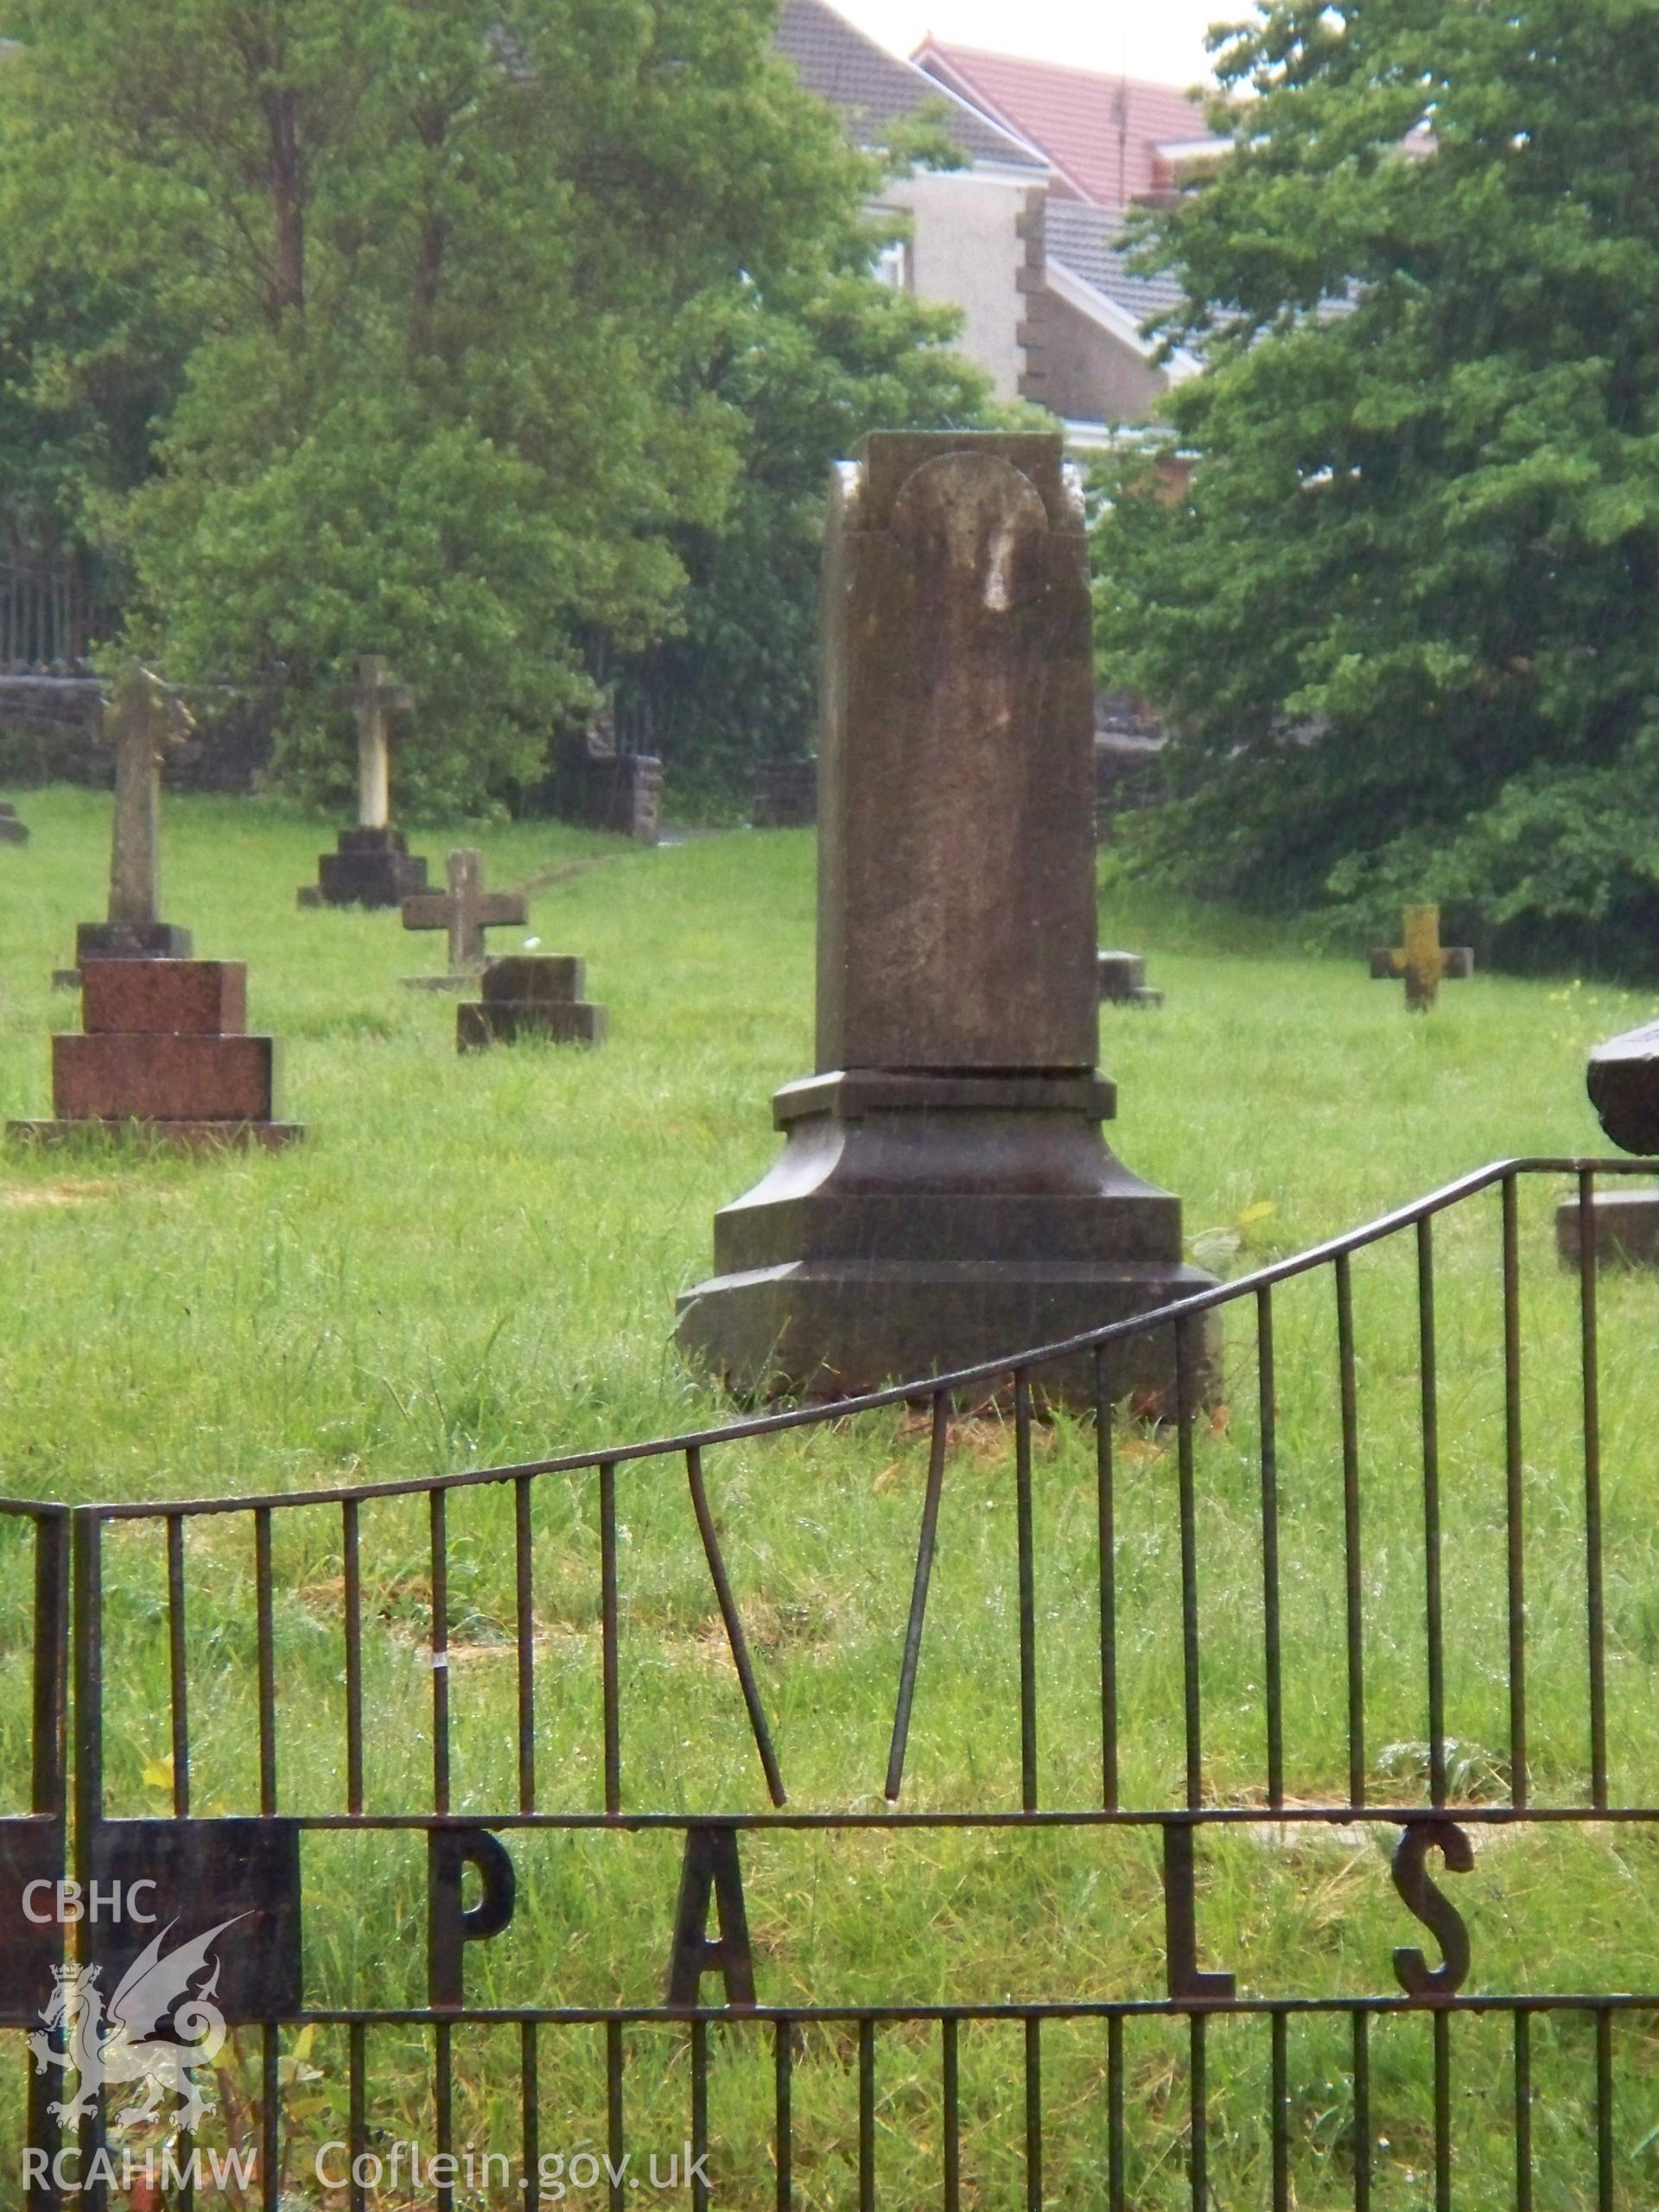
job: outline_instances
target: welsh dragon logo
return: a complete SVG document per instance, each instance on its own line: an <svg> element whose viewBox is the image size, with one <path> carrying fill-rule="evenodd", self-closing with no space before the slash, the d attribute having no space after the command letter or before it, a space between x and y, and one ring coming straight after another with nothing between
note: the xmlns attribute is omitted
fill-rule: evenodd
<svg viewBox="0 0 1659 2212"><path fill-rule="evenodd" d="M128 1969L105 2009L99 1965L54 1968L54 1988L42 2015L44 2030L28 2036L38 2075L55 2066L64 2073L65 2099L48 2107L54 2117L68 2126L92 2113L99 2092L107 2085L140 2084L138 2101L115 2116L120 2125L137 2125L157 2116L165 2096L180 2099L179 2125L193 2130L213 2107L211 2088L195 2081L196 2072L211 2068L226 2042L226 2020L214 2003L220 1973L210 1948L233 1919L167 1953L162 1948L178 1923L168 1923ZM53 2048L53 2030L60 2031L64 2049ZM70 2075L76 2078L77 2094L67 2095ZM204 1974L210 1978L193 1993L192 1984ZM166 2028L168 2040L157 2039L156 2029Z"/></svg>

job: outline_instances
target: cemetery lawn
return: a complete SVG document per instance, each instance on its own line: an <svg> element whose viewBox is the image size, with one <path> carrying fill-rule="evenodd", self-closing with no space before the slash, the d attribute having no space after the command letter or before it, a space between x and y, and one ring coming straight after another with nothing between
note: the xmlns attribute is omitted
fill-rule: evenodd
<svg viewBox="0 0 1659 2212"><path fill-rule="evenodd" d="M0 1213L10 1288L0 1409L0 1478L10 1497L73 1502L297 1491L534 1459L715 1423L728 1410L671 1348L674 1297L709 1272L711 1216L776 1157L770 1094L812 1067L813 844L808 834L734 832L652 852L552 824L441 829L410 836L440 881L448 845L478 843L490 888L529 890L531 923L491 944L583 955L611 1035L599 1052L531 1046L457 1058L454 997L400 988L442 962L442 938L404 934L395 914L297 910L335 828L258 803L167 799L163 908L207 957L248 962L250 1027L282 1040L280 1112L310 1133L290 1152L186 1162L101 1143L0 1160ZM1500 1156L1605 1152L1583 1092L1586 1047L1652 1012L1644 997L1572 978L1453 982L1421 1020L1357 957L1310 952L1294 931L1110 888L1100 940L1144 952L1164 1011L1103 1010L1101 1063L1120 1086L1115 1148L1185 1202L1187 1234L1235 1269L1310 1244ZM768 1836L744 1847L762 2000L825 2003L1159 1995L1164 1966L1157 1830ZM895 1411L710 1452L708 1474L794 1804L878 1808L926 1459L925 1432ZM624 1807L759 1811L766 1803L683 1487L671 1460L620 1472ZM994 1409L957 1435L912 1735L907 1804L1018 1805L1012 1446ZM1507 1795L1497 1203L1440 1249L1449 1705L1461 1795ZM1263 1825L1202 1846L1201 1957L1268 1993L1390 1993L1392 1946L1425 1940L1389 1886L1389 1830L1280 1832ZM1571 1827L1494 1837L1456 1895L1474 1936L1473 1988L1652 1987L1659 1948L1659 1853L1651 1834ZM659 1996L678 1865L675 1837L649 1833L518 1840L519 1916L468 1961L470 1997L496 2005L652 2003ZM1557 1802L1583 1796L1583 1662L1575 1290L1554 1268L1548 1190L1524 1192L1534 1793ZM1418 1795L1423 1716L1420 1470L1408 1254L1357 1270L1364 1415L1370 1758L1379 1796ZM1345 1797L1340 1522L1325 1281L1282 1298L1280 1354L1288 1794ZM1652 1282L1609 1279L1602 1293L1614 1802L1659 1802L1659 1560L1653 1516ZM0 1107L8 1119L49 1111L47 1033L78 1018L48 979L104 904L109 800L54 788L19 798L33 842L0 851ZM1250 1319L1230 1314L1230 1402L1201 1440L1205 1747L1216 1800L1254 1803L1262 1781ZM1065 1420L1039 1434L1037 1456L1043 1803L1100 1802L1093 1441ZM1181 1780L1173 1448L1156 1427L1123 1426L1119 1535L1124 1802L1171 1805ZM589 1475L538 1484L534 1521L542 1803L600 1805L596 1496ZM423 2002L424 1902L418 1839L373 1835L307 1843L307 1998L314 2006ZM430 1593L422 1503L371 1506L363 1517L370 1808L429 1806ZM485 1488L451 1502L456 1808L509 1811L514 1800L512 1498ZM278 1516L278 1747L284 1810L343 1805L339 1513ZM251 1568L245 1521L222 1520L190 1534L194 1812L255 1809ZM152 1529L110 1539L107 1782L111 1812L168 1807L163 1560ZM1592 2024L1556 2014L1534 2031L1539 2204L1594 2202ZM1374 2028L1371 2090L1380 2205L1432 2203L1429 2024L1418 2017ZM1347 2023L1314 2015L1288 2037L1295 2202L1349 2202ZM1089 2023L1045 2034L1048 2202L1103 2203L1105 2036ZM1014 2025L963 2031L963 2161L976 2208L1022 2203L1020 2033ZM1269 2201L1266 2026L1241 2021L1211 2037L1211 2188L1227 2209ZM795 2077L798 2203L855 2202L857 2043L829 2028L808 2037ZM876 2153L884 2202L936 2201L938 2038L920 2029L880 2039ZM1153 2020L1128 2033L1132 2203L1184 2203L1185 2029ZM721 2031L709 2090L720 2204L772 2202L770 2039ZM1461 2208L1508 2203L1508 2024L1459 2020L1453 2115ZM1659 2198L1659 2050L1645 2021L1617 2035L1618 2203ZM604 2145L603 2031L543 2036L543 2145ZM457 2031L458 2137L517 2152L517 2034ZM304 2144L344 2134L344 2031L319 2028L289 2050L296 2101L292 2203L320 2204ZM687 2131L684 2036L629 2031L631 2139L677 2149ZM24 1794L24 1560L16 1542L0 1558L6 1811ZM372 2092L420 2134L428 2040L412 2027L374 2039ZM248 2126L257 2044L226 2068L228 2126Z"/></svg>

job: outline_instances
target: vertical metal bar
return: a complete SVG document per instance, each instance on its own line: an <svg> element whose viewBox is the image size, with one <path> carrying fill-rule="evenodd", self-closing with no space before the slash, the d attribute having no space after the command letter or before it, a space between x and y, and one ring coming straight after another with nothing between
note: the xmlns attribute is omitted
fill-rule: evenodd
<svg viewBox="0 0 1659 2212"><path fill-rule="evenodd" d="M1592 1802L1599 1811L1607 1806L1607 1766L1600 1445L1597 1253L1593 1171L1580 1173L1580 1262L1586 1598Z"/></svg>
<svg viewBox="0 0 1659 2212"><path fill-rule="evenodd" d="M936 1550L938 1523L948 1443L948 1403L943 1393L935 1393L931 1402L931 1427L929 1464L910 1608L884 1794L890 1803L900 1796L929 1586Z"/></svg>
<svg viewBox="0 0 1659 2212"><path fill-rule="evenodd" d="M943 2212L960 2212L960 2120L958 2020L951 2016L942 2022L942 2126Z"/></svg>
<svg viewBox="0 0 1659 2212"><path fill-rule="evenodd" d="M94 1509L76 1511L73 1525L74 1633L73 1637L74 1837L75 1874L85 1895L92 1878L94 1842L103 1815L102 1669L103 1663L102 1567L103 1520ZM82 2174L91 2171L104 2139L108 2095L100 2088L92 2111L82 2123L79 2146ZM82 2188L90 2212L107 2212L108 2190L101 2177ZM83 1922L78 1942L86 1935Z"/></svg>
<svg viewBox="0 0 1659 2212"><path fill-rule="evenodd" d="M1108 1810L1117 1810L1119 1801L1114 1443L1108 1349L1101 1344L1095 1351L1095 1406L1096 1450L1096 1510L1099 1560L1099 1609L1103 1807Z"/></svg>
<svg viewBox="0 0 1659 2212"><path fill-rule="evenodd" d="M261 2026L262 2066L260 2175L263 2212L282 2212L281 2104L279 2028L268 2022Z"/></svg>
<svg viewBox="0 0 1659 2212"><path fill-rule="evenodd" d="M622 2022L613 2020L606 2022L607 2102L609 2164L608 2191L610 2212L619 2212L626 2201L626 2178L623 2171L626 2135L625 2117L625 2056Z"/></svg>
<svg viewBox="0 0 1659 2212"><path fill-rule="evenodd" d="M1424 1533L1427 1707L1431 1802L1443 1808L1446 1795L1441 1540L1439 1452L1437 1360L1434 1305L1433 1218L1426 1216L1417 1225L1417 1275Z"/></svg>
<svg viewBox="0 0 1659 2212"><path fill-rule="evenodd" d="M342 1536L346 1715L347 1800L349 1815L360 1817L364 1810L364 1758L359 1510L356 1499L346 1500L342 1508Z"/></svg>
<svg viewBox="0 0 1659 2212"><path fill-rule="evenodd" d="M774 2133L776 2164L776 2212L793 2212L792 2164L792 2056L793 2023L780 2018L774 2027Z"/></svg>
<svg viewBox="0 0 1659 2212"><path fill-rule="evenodd" d="M709 2190L702 2178L702 2163L708 2149L708 2024L700 2018L690 2024L691 2074L691 2133L693 2212L708 2212Z"/></svg>
<svg viewBox="0 0 1659 2212"><path fill-rule="evenodd" d="M1513 2101L1515 2155L1515 2212L1533 2212L1532 2163L1532 2112L1530 2014L1518 2006L1513 2015L1514 2056L1514 2082Z"/></svg>
<svg viewBox="0 0 1659 2212"><path fill-rule="evenodd" d="M263 1817L274 1817L277 1806L272 1571L272 1521L270 1507L255 1508L255 1547L258 1686L258 1743L260 1811Z"/></svg>
<svg viewBox="0 0 1659 2212"><path fill-rule="evenodd" d="M35 1580L30 1808L35 1815L51 1821L61 1833L66 1819L67 1703L66 1677L69 1650L70 1521L65 1514L55 1512L39 1516L35 1522ZM57 2212L64 2199L49 2177L61 2146L61 2127L50 2107L57 2099L54 2082L42 2066L30 2069L27 2108L28 2146L44 2154L48 2179L29 2184L25 2199L33 2212ZM60 1937L54 1965L63 1963ZM60 2033L54 2047L61 2049Z"/></svg>
<svg viewBox="0 0 1659 2212"><path fill-rule="evenodd" d="M366 2094L366 2028L361 2021L354 2021L348 2027L348 2152L352 2167L348 2212L368 2212L365 2183L359 2177L357 2162L367 2151Z"/></svg>
<svg viewBox="0 0 1659 2212"><path fill-rule="evenodd" d="M605 1808L608 1814L620 1811L618 1567L615 1466L607 1461L600 1467L600 1502L601 1571L601 1643Z"/></svg>
<svg viewBox="0 0 1659 2212"><path fill-rule="evenodd" d="M875 2212L874 2076L874 2022L867 2017L858 2021L858 2188L859 2212Z"/></svg>
<svg viewBox="0 0 1659 2212"><path fill-rule="evenodd" d="M1037 1809L1038 1792L1034 1557L1031 1442L1031 1398L1028 1375L1021 1369L1014 1377L1016 1505L1020 1667L1020 1756L1022 1807L1027 1813Z"/></svg>
<svg viewBox="0 0 1659 2212"><path fill-rule="evenodd" d="M536 1808L534 1598L531 1477L522 1477L515 1483L515 1544L518 1791L520 1812L533 1813Z"/></svg>
<svg viewBox="0 0 1659 2212"><path fill-rule="evenodd" d="M448 2022L441 2020L435 2025L435 2113L437 2149L441 2155L453 2155L453 2104L454 2101L453 2029ZM438 2212L454 2212L454 2186L445 2183L437 2187L435 2199Z"/></svg>
<svg viewBox="0 0 1659 2212"><path fill-rule="evenodd" d="M447 1532L447 1492L440 1486L429 1493L431 1603L430 1659L432 1675L433 1763L433 1810L446 1815L450 1809L450 1753L448 1648L448 1584Z"/></svg>
<svg viewBox="0 0 1659 2212"><path fill-rule="evenodd" d="M1356 2008L1352 2020L1353 2132L1351 2148L1354 2182L1353 2212L1370 2212L1371 2196L1371 2141L1369 2046L1369 2015L1363 2008Z"/></svg>
<svg viewBox="0 0 1659 2212"><path fill-rule="evenodd" d="M1349 1788L1351 1805L1363 1806L1366 1791L1363 1581L1357 1382L1351 1258L1344 1252L1334 1262L1337 1312L1343 1471L1347 1659Z"/></svg>
<svg viewBox="0 0 1659 2212"><path fill-rule="evenodd" d="M758 1751L774 1807L784 1805L786 1798L741 1619L730 1586L703 1478L701 1450L695 1446L687 1447L685 1459L694 1513Z"/></svg>
<svg viewBox="0 0 1659 2212"><path fill-rule="evenodd" d="M1526 1709L1526 1612L1521 1325L1519 1297L1518 1183L1515 1174L1505 1175L1501 1186L1503 1305L1510 1797L1515 1808L1525 1808L1529 1796Z"/></svg>
<svg viewBox="0 0 1659 2212"><path fill-rule="evenodd" d="M1258 1366L1267 1775L1269 1807L1277 1809L1283 1806L1283 1724L1281 1667L1281 1613L1275 1367L1272 1290L1265 1285L1257 1292Z"/></svg>
<svg viewBox="0 0 1659 2212"><path fill-rule="evenodd" d="M1596 2050L1597 2212L1615 2212L1614 2102L1611 2041L1613 2023L1611 2009L1599 2006L1595 2013Z"/></svg>
<svg viewBox="0 0 1659 2212"><path fill-rule="evenodd" d="M1201 1803L1203 1782L1193 1437L1192 1383L1188 1321L1184 1318L1173 1323L1178 1440L1178 1472L1182 1624L1185 1799L1189 1809Z"/></svg>
<svg viewBox="0 0 1659 2212"><path fill-rule="evenodd" d="M1437 2009L1433 2017L1433 2126L1435 2212L1452 2212L1451 2120L1450 2014L1443 2009Z"/></svg>
<svg viewBox="0 0 1659 2212"><path fill-rule="evenodd" d="M166 1551L168 1591L173 1808L175 1817L188 1817L190 1808L189 1744L188 1733L186 1596L183 1517L171 1513L166 1519Z"/></svg>
<svg viewBox="0 0 1659 2212"><path fill-rule="evenodd" d="M1025 2023L1025 2156L1027 2212L1042 2212L1044 2199L1044 2152L1041 2045L1041 2022L1037 2017L1028 2017Z"/></svg>
<svg viewBox="0 0 1659 2212"><path fill-rule="evenodd" d="M1207 2167L1207 2135L1206 2017L1198 2011L1189 2018L1190 2073L1190 2145L1189 2174L1192 2212L1212 2212L1209 2197Z"/></svg>
<svg viewBox="0 0 1659 2212"><path fill-rule="evenodd" d="M537 2212L543 2198L539 2176L540 2157L538 2061L538 2031L536 2023L528 2020L520 2025L520 2105L522 2164L524 2177L524 2212Z"/></svg>
<svg viewBox="0 0 1659 2212"><path fill-rule="evenodd" d="M1128 2212L1126 2183L1124 2022L1121 2014L1114 2013L1108 2017L1108 2180L1109 2212Z"/></svg>
<svg viewBox="0 0 1659 2212"><path fill-rule="evenodd" d="M1272 2188L1273 2212L1290 2212L1289 2177L1289 2126L1287 2066L1287 2019L1283 2012L1276 2010L1270 2017L1270 2068Z"/></svg>
<svg viewBox="0 0 1659 2212"><path fill-rule="evenodd" d="M65 1514L54 1512L40 1516L35 1522L35 1581L31 1808L35 1815L63 1818L67 1765L66 1736L67 1705L65 1676L69 1649L70 1521Z"/></svg>

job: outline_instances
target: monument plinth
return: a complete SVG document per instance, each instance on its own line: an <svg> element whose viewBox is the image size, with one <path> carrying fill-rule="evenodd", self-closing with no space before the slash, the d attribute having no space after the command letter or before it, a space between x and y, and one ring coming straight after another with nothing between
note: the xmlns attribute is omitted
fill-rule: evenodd
<svg viewBox="0 0 1659 2212"><path fill-rule="evenodd" d="M480 1000L457 1007L457 1047L462 1052L532 1039L563 1045L598 1046L606 1033L606 1008L584 1000L585 962L576 957L513 956L493 962L483 972Z"/></svg>
<svg viewBox="0 0 1659 2212"><path fill-rule="evenodd" d="M771 1174L715 1218L715 1275L681 1300L678 1338L739 1391L833 1395L996 1358L1145 1312L1207 1286L1211 1279L1182 1264L1179 1201L1134 1177L1100 1138L1116 1095L1098 1071L1093 820L1093 675L1084 518L1058 436L903 433L874 435L833 478L823 576L817 1076L779 1092L773 1115L786 1145ZM1161 1336L1121 1364L1122 1387L1157 1388L1168 1377L1172 1347ZM1084 1362L1040 1378L1047 1395L1090 1395L1093 1380Z"/></svg>
<svg viewBox="0 0 1659 2212"><path fill-rule="evenodd" d="M303 1135L300 1126L273 1118L276 1052L272 1038L245 1033L245 966L242 963L180 960L88 962L83 977L83 1031L52 1038L53 1120L10 1122L8 1135L22 1142L52 1144L81 1135L92 1128L123 1135L134 1133L193 1152L228 1146L280 1147Z"/></svg>
<svg viewBox="0 0 1659 2212"><path fill-rule="evenodd" d="M1592 1050L1586 1068L1586 1089L1605 1133L1617 1147L1638 1157L1659 1157L1659 1020L1614 1037ZM1599 1263L1646 1269L1659 1268L1659 1188L1637 1186L1623 1178L1596 1191L1593 1202L1594 1246ZM1564 1264L1580 1265L1583 1227L1581 1202L1576 1197L1562 1203L1555 1214L1558 1251Z"/></svg>
<svg viewBox="0 0 1659 2212"><path fill-rule="evenodd" d="M390 735L392 716L412 710L414 693L392 677L385 657L368 654L360 658L359 687L350 696L359 726L359 825L339 835L336 852L319 856L319 883L300 887L296 900L303 907L357 906L375 908L396 906L427 888L427 861L409 855L405 836L390 827Z"/></svg>

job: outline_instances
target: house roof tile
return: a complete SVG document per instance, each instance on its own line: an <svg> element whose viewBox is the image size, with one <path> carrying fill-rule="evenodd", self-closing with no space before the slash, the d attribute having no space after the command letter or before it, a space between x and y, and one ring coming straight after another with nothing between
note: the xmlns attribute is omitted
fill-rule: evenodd
<svg viewBox="0 0 1659 2212"><path fill-rule="evenodd" d="M1209 143L1201 98L1179 88L991 53L929 39L916 52L917 65L1048 156L1060 175L1055 188L1100 207L1118 208L1170 182L1169 164L1160 156L1160 148Z"/></svg>
<svg viewBox="0 0 1659 2212"><path fill-rule="evenodd" d="M1141 322L1179 305L1184 296L1180 283L1169 273L1142 274L1130 270L1128 251L1122 246L1123 218L1121 213L1050 195L1045 214L1046 251L1048 257Z"/></svg>
<svg viewBox="0 0 1659 2212"><path fill-rule="evenodd" d="M1049 166L1045 156L911 63L891 54L843 18L823 0L785 0L775 41L809 89L843 111L854 136L866 142L879 138L884 126L909 117L943 93L950 111L948 133L967 159L1032 171L1033 183L1046 175Z"/></svg>

